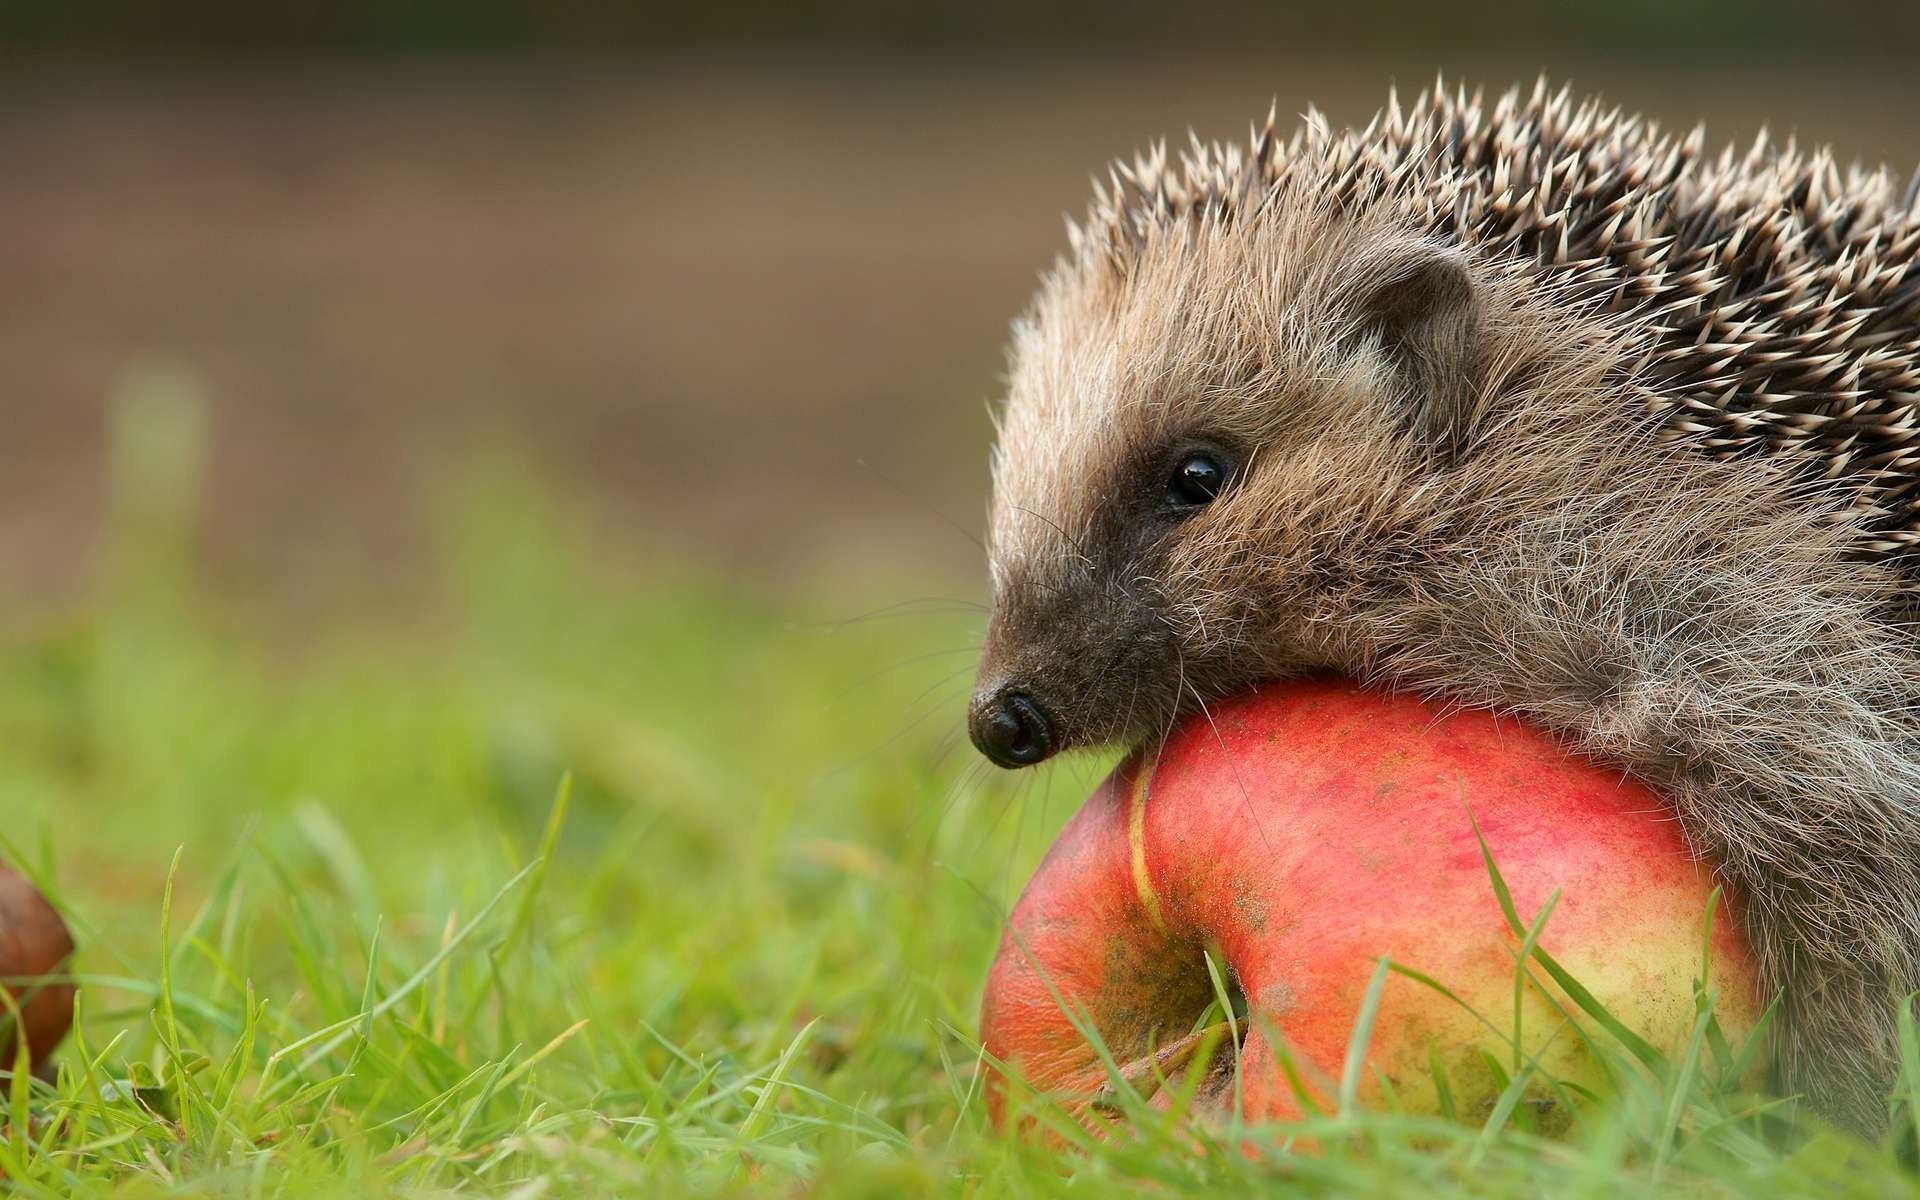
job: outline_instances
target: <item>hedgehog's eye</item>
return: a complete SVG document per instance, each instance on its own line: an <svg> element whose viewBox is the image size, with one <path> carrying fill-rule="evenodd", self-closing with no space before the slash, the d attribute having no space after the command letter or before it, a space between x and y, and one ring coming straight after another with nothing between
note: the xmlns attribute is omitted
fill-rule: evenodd
<svg viewBox="0 0 1920 1200"><path fill-rule="evenodd" d="M1226 485L1228 473L1225 463L1215 453L1205 450L1188 452L1178 460L1167 482L1163 503L1166 508L1177 511L1198 508L1213 501Z"/></svg>

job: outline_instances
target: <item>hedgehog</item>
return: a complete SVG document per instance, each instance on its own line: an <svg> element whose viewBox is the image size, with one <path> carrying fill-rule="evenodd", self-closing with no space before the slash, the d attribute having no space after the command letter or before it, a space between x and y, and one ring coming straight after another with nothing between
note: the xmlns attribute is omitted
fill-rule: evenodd
<svg viewBox="0 0 1920 1200"><path fill-rule="evenodd" d="M1546 83L1486 100L1441 85L1343 132L1312 111L1289 137L1270 119L1243 144L1194 143L1175 157L1162 144L1113 169L1012 331L1007 395L998 407L987 547L992 601L968 723L976 748L1001 767L1031 766L1066 748L1148 743L1214 699L1262 682L1321 672L1523 717L1664 792L1694 852L1718 864L1779 1006L1772 1035L1777 1082L1835 1123L1870 1135L1887 1128L1902 1009L1920 977L1920 430L1920 187L1760 137L1749 152L1704 153L1701 129L1682 135Z"/></svg>

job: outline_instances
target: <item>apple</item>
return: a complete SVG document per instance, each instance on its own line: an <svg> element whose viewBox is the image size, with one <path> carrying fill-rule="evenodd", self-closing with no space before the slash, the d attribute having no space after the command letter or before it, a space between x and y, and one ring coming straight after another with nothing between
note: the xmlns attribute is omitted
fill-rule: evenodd
<svg viewBox="0 0 1920 1200"><path fill-rule="evenodd" d="M1246 1120L1283 1120L1335 1104L1353 1031L1382 957L1447 986L1472 1012L1411 976L1390 970L1382 982L1355 1102L1429 1113L1443 1110L1436 1062L1457 1115L1489 1112L1502 1088L1488 1055L1510 1072L1520 936L1506 917L1482 851L1483 841L1526 925L1559 893L1537 944L1649 1046L1674 1054L1691 1034L1703 964L1721 1031L1738 1047L1764 1011L1754 956L1740 934L1733 897L1715 899L1715 871L1691 853L1671 812L1647 787L1566 750L1545 733L1514 719L1383 694L1337 680L1271 685L1176 727L1157 754L1138 752L1113 771L1061 833L1014 909L984 991L980 1030L986 1052L1094 1127L1108 1119L1109 1072L1068 1011L1089 1022L1134 1087L1164 1106L1189 1069L1202 1081L1194 1107L1225 1116L1233 1105L1233 1040L1193 1031L1215 994L1206 954L1244 995L1238 1094ZM1611 1043L1533 958L1520 1010L1520 1043L1547 1076L1593 1088L1605 1069L1573 1027ZM1552 1092L1528 1095L1543 1130L1555 1127ZM996 1077L988 1098L996 1121L1006 1119L1008 1081ZM1190 1061L1211 1044L1211 1063Z"/></svg>
<svg viewBox="0 0 1920 1200"><path fill-rule="evenodd" d="M74 987L64 982L40 982L39 978L64 970L75 946L60 915L26 878L0 863L0 979L13 1004L0 1006L0 1071L10 1070L16 1060L20 1034L24 1030L29 1063L43 1069L48 1056L69 1030L73 1018ZM17 1006L21 1020L17 1027L12 1012Z"/></svg>

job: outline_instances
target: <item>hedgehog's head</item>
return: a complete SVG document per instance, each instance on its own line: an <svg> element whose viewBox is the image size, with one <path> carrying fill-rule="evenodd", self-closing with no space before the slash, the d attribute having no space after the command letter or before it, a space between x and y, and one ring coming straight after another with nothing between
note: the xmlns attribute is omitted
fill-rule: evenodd
<svg viewBox="0 0 1920 1200"><path fill-rule="evenodd" d="M993 609L969 720L974 745L1003 767L1035 764L1061 749L1151 737L1190 706L1261 680L1323 665L1309 636L1314 605L1343 584L1339 543L1392 527L1394 498L1445 463L1472 422L1477 401L1477 291L1466 255L1401 220L1348 215L1242 216L1218 205L1076 235L1076 253L1058 263L1014 333L1009 393L1000 420L989 538Z"/></svg>

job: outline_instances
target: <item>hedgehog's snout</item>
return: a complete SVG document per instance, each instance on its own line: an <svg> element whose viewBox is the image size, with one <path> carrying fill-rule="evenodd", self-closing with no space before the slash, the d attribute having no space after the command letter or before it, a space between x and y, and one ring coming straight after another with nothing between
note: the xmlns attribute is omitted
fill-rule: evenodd
<svg viewBox="0 0 1920 1200"><path fill-rule="evenodd" d="M983 690L976 695L970 708L969 729L972 742L983 755L1000 767L1011 769L1034 765L1052 756L1060 744L1058 723L1053 714L1029 693L1013 685L1001 685Z"/></svg>

